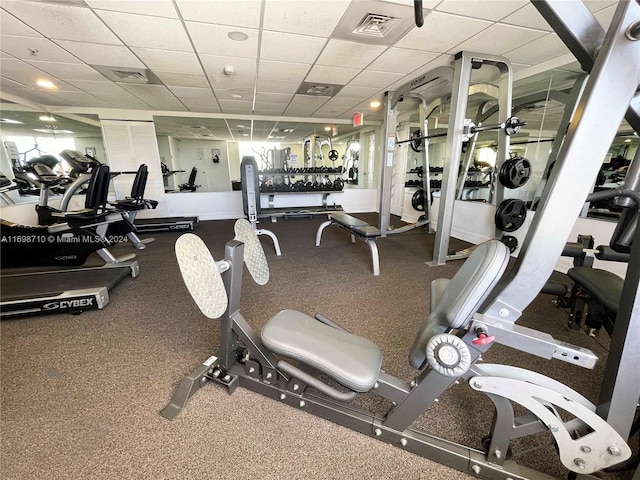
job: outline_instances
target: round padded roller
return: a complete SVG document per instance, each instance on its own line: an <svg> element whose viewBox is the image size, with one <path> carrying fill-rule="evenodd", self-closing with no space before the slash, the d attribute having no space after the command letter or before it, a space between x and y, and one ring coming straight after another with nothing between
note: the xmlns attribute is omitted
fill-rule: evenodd
<svg viewBox="0 0 640 480"><path fill-rule="evenodd" d="M427 344L426 349L427 361L430 367L437 372L445 376L452 377L459 377L468 371L471 365L471 356L467 345L461 339L454 335L442 333L432 337Z"/></svg>
<svg viewBox="0 0 640 480"><path fill-rule="evenodd" d="M269 279L269 267L262 246L255 233L250 222L245 219L238 219L235 224L234 228L235 232L235 239L245 244L244 261L251 275L256 283L260 285L265 285Z"/></svg>
<svg viewBox="0 0 640 480"><path fill-rule="evenodd" d="M177 239L175 246L175 252L183 280L189 292L199 308L206 317L214 319L221 317L227 308L228 302L227 293L222 280L219 268L206 245L196 234L184 234Z"/></svg>

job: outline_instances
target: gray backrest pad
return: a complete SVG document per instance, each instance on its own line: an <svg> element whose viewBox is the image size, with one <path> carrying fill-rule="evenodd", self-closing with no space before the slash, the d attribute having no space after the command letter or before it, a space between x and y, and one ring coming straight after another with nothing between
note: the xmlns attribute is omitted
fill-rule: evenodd
<svg viewBox="0 0 640 480"><path fill-rule="evenodd" d="M491 240L477 246L473 252L454 276L440 293L440 298L436 305L432 305L432 310L429 316L423 323L417 335L409 354L410 364L415 368L422 368L426 359L426 345L432 335L436 324L452 328L459 328L465 325L476 312L501 277L507 266L510 253L507 247L501 242L497 240Z"/></svg>

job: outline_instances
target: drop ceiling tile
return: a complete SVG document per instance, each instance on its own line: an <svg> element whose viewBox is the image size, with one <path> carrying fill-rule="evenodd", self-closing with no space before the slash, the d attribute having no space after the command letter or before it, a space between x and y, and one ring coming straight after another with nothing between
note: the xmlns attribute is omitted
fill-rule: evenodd
<svg viewBox="0 0 640 480"><path fill-rule="evenodd" d="M185 99L203 99L209 98L214 99L212 91L208 88L181 87L170 87L169 89L174 95L182 100Z"/></svg>
<svg viewBox="0 0 640 480"><path fill-rule="evenodd" d="M237 89L223 90L225 89L216 89L215 94L218 100L232 100L251 101L253 98L253 89Z"/></svg>
<svg viewBox="0 0 640 480"><path fill-rule="evenodd" d="M306 82L328 83L332 84L345 85L358 74L362 70L352 68L324 66L320 65L315 65L306 77Z"/></svg>
<svg viewBox="0 0 640 480"><path fill-rule="evenodd" d="M399 73L410 73L438 57L439 54L420 50L392 47L387 50L370 65L368 69L377 71Z"/></svg>
<svg viewBox="0 0 640 480"><path fill-rule="evenodd" d="M256 115L264 115L281 116L284 112L284 108L279 106L271 107L267 105L256 105L256 106L253 112Z"/></svg>
<svg viewBox="0 0 640 480"><path fill-rule="evenodd" d="M367 70L362 72L349 83L350 86L370 87L377 88L380 90L384 89L389 85L405 77L405 75L395 73L371 71Z"/></svg>
<svg viewBox="0 0 640 480"><path fill-rule="evenodd" d="M200 59L204 68L206 73L213 76L220 76L224 75L224 66L232 66L234 69L234 76L239 77L255 77L256 73L256 60L252 58L233 57L220 55L209 55L201 54Z"/></svg>
<svg viewBox="0 0 640 480"><path fill-rule="evenodd" d="M384 52L388 48L385 46L359 43L338 39L330 39L315 64L321 65L356 68L364 68Z"/></svg>
<svg viewBox="0 0 640 480"><path fill-rule="evenodd" d="M324 96L314 96L297 94L293 98L290 103L290 105L297 106L309 105L318 108L327 102L331 98Z"/></svg>
<svg viewBox="0 0 640 480"><path fill-rule="evenodd" d="M594 15L594 16L605 30L607 30L610 24L616 9L618 5L614 5L607 7L598 11Z"/></svg>
<svg viewBox="0 0 640 480"><path fill-rule="evenodd" d="M41 37L41 35L26 24L7 12L1 12L0 17L0 32L7 35L14 35L34 37Z"/></svg>
<svg viewBox="0 0 640 480"><path fill-rule="evenodd" d="M253 101L233 100L222 99L218 101L223 112L236 113L243 112L247 113L251 113L253 104Z"/></svg>
<svg viewBox="0 0 640 480"><path fill-rule="evenodd" d="M547 34L540 30L536 30L520 27L501 24L494 24L465 42L456 46L450 53L454 54L460 51L465 50L496 55L502 55L506 52L528 43Z"/></svg>
<svg viewBox="0 0 640 480"><path fill-rule="evenodd" d="M352 106L356 105L362 102L363 98L341 97L333 97L326 102L323 106L341 107L344 111L348 108Z"/></svg>
<svg viewBox="0 0 640 480"><path fill-rule="evenodd" d="M57 97L70 102L78 106L85 107L96 107L107 108L111 106L108 102L102 99L96 97L88 93L82 92L59 92L54 95Z"/></svg>
<svg viewBox="0 0 640 480"><path fill-rule="evenodd" d="M512 62L534 65L570 53L568 49L560 39L554 34L547 34L547 35L523 46L506 53L505 56Z"/></svg>
<svg viewBox="0 0 640 480"><path fill-rule="evenodd" d="M151 106L123 89L121 93L103 92L94 92L93 95L111 104L114 108L133 109L144 109L146 110L151 108Z"/></svg>
<svg viewBox="0 0 640 480"><path fill-rule="evenodd" d="M223 113L217 103L211 102L212 103L206 102L204 103L189 99L183 102L189 111L193 112L202 113Z"/></svg>
<svg viewBox="0 0 640 480"><path fill-rule="evenodd" d="M265 103L269 102L273 104L282 104L286 105L293 99L293 95L289 94L267 93L256 93L256 103L260 102L261 103Z"/></svg>
<svg viewBox="0 0 640 480"><path fill-rule="evenodd" d="M423 0L423 10L430 10L435 8L443 0ZM414 3L414 0L380 0L386 3L392 3L396 4L409 6L413 7Z"/></svg>
<svg viewBox="0 0 640 480"><path fill-rule="evenodd" d="M349 109L344 107L328 106L324 106L313 112L314 116L323 117L334 118L342 114Z"/></svg>
<svg viewBox="0 0 640 480"><path fill-rule="evenodd" d="M520 26L542 30L550 32L552 29L533 5L534 4L529 3L513 13L502 19L500 23L503 23Z"/></svg>
<svg viewBox="0 0 640 480"><path fill-rule="evenodd" d="M98 81L105 80L103 76L95 70L87 65L81 64L74 64L54 62L28 61L29 64L49 74L65 80L89 80Z"/></svg>
<svg viewBox="0 0 640 480"><path fill-rule="evenodd" d="M263 31L262 34L260 50L260 59L267 60L286 61L300 63L313 63L316 59L327 41L325 38L268 31ZM295 45L294 49L290 48Z"/></svg>
<svg viewBox="0 0 640 480"><path fill-rule="evenodd" d="M26 23L41 34L52 39L58 39L111 44L121 44L120 40L110 31L90 9L73 6L40 2L27 2L20 0L3 0L2 7Z"/></svg>
<svg viewBox="0 0 640 480"><path fill-rule="evenodd" d="M528 3L526 0L458 0L454 1L445 1L440 3L435 9L438 11L474 18L497 21L512 13Z"/></svg>
<svg viewBox="0 0 640 480"><path fill-rule="evenodd" d="M84 0L92 8L119 12L170 18L179 18L171 0L150 0L142 1L120 0Z"/></svg>
<svg viewBox="0 0 640 480"><path fill-rule="evenodd" d="M77 57L84 62L91 65L103 65L132 68L144 68L144 64L126 47L122 45L109 45L83 42L56 40L57 44Z"/></svg>
<svg viewBox="0 0 640 480"><path fill-rule="evenodd" d="M0 48L4 51L18 58L25 60L37 60L54 62L81 63L78 59L60 47L50 40L44 38L7 35L2 34L0 37Z"/></svg>
<svg viewBox="0 0 640 480"><path fill-rule="evenodd" d="M236 57L256 58L258 51L258 30L191 22L185 22L188 31L198 54L227 55L231 53ZM249 37L244 41L236 41L229 38L228 34L234 31L238 31L244 33Z"/></svg>
<svg viewBox="0 0 640 480"><path fill-rule="evenodd" d="M186 109L182 103L170 92L167 87L159 85L147 85L121 84L122 87L129 92L154 108L161 110L177 110L182 111Z"/></svg>
<svg viewBox="0 0 640 480"><path fill-rule="evenodd" d="M255 85L255 78L251 77L223 76L213 76L209 75L208 77L212 84L214 89L223 89L227 90L234 89L253 89Z"/></svg>
<svg viewBox="0 0 640 480"><path fill-rule="evenodd" d="M304 2L288 0L269 0L265 5L263 28L267 30L327 37L331 34L349 5L350 0L333 0L329 3L323 0L305 0Z"/></svg>
<svg viewBox="0 0 640 480"><path fill-rule="evenodd" d="M140 47L190 52L192 48L188 37L180 20L157 17L152 17L125 13L97 10L96 12L100 17L122 40L125 44L131 47Z"/></svg>
<svg viewBox="0 0 640 480"><path fill-rule="evenodd" d="M465 41L491 25L491 22L452 15L433 11L425 18L423 27L413 29L398 42L396 44L397 47L402 47L441 53L447 52L459 44Z"/></svg>
<svg viewBox="0 0 640 480"><path fill-rule="evenodd" d="M153 71L156 75L165 85L170 86L198 87L205 88L209 87L209 84L205 75L184 74L180 73L171 72Z"/></svg>
<svg viewBox="0 0 640 480"><path fill-rule="evenodd" d="M350 85L346 85L336 94L334 98L356 98L360 101L365 98L369 98L369 97L378 93L382 89L377 87L367 87Z"/></svg>
<svg viewBox="0 0 640 480"><path fill-rule="evenodd" d="M588 8L592 13L598 12L608 7L616 5L618 3L614 0L583 0L583 2Z"/></svg>
<svg viewBox="0 0 640 480"><path fill-rule="evenodd" d="M162 50L132 47L132 50L142 61L149 69L153 71L157 70L167 72L194 74L202 74L203 72L197 57L194 52L183 52Z"/></svg>
<svg viewBox="0 0 640 480"><path fill-rule="evenodd" d="M92 81L74 80L67 82L72 85L86 92L94 94L95 93L112 93L114 94L123 93L124 91L120 86L112 82L104 80L105 81Z"/></svg>
<svg viewBox="0 0 640 480"><path fill-rule="evenodd" d="M273 80L269 80L258 78L257 83L257 92L261 92L289 94L294 94L298 89L301 84L293 82L288 82Z"/></svg>
<svg viewBox="0 0 640 480"><path fill-rule="evenodd" d="M311 65L307 64L284 62L268 61L260 61L259 66L259 78L278 80L284 79L291 82L300 82L305 78L311 67Z"/></svg>
<svg viewBox="0 0 640 480"><path fill-rule="evenodd" d="M42 79L47 79L51 81L55 84L64 83L58 79L54 78L50 74L31 65L23 61L16 59L9 58L2 61L2 76L31 88L35 88L37 80Z"/></svg>
<svg viewBox="0 0 640 480"><path fill-rule="evenodd" d="M246 27L251 28L258 28L260 23L261 2L254 0L235 0L232 2L215 1L204 4L202 0L177 0L176 3L184 20L232 26Z"/></svg>

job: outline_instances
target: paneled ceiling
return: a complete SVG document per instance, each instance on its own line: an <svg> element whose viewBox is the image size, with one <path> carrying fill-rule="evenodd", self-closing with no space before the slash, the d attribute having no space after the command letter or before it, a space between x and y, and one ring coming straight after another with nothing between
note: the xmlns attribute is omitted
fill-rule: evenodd
<svg viewBox="0 0 640 480"><path fill-rule="evenodd" d="M461 50L505 56L512 64L517 77L522 78L569 63L573 57L528 0L424 0L424 27L415 28L411 0L2 0L0 11L0 92L4 110L10 110L10 101L53 113L97 114L108 109L141 110L159 117L158 130L205 138L265 140L268 136L293 138L286 130L306 125L303 136L333 124L341 134L350 132L349 121L355 112L364 112L365 121L381 122L381 110L370 102L434 67L451 64L454 54ZM615 0L586 0L586 4L603 26L607 27L615 7ZM353 33L364 17L374 13L368 31L382 30L380 16L391 18L387 35L381 37ZM56 88L37 86L37 80L49 80Z"/></svg>

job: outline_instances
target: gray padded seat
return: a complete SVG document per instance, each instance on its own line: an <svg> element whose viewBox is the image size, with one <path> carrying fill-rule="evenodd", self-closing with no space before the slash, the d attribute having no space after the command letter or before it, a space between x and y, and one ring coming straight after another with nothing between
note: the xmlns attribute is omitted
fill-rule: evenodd
<svg viewBox="0 0 640 480"><path fill-rule="evenodd" d="M431 290L432 297L431 313L423 323L410 351L409 358L410 363L413 367L418 369L422 368L426 360L426 344L435 333L434 328L439 325L454 328L462 328L478 310L506 269L510 255L508 248L501 242L497 240L490 240L477 246L452 279L448 281L438 280Z"/></svg>
<svg viewBox="0 0 640 480"><path fill-rule="evenodd" d="M620 277L609 271L587 267L575 267L568 270L567 275L575 282L590 293L595 299L613 312L617 312L621 296L624 280Z"/></svg>
<svg viewBox="0 0 640 480"><path fill-rule="evenodd" d="M298 311L282 310L268 321L261 333L262 342L272 352L292 358L323 372L341 384L356 392L365 392L371 389L378 378L382 363L382 352L375 344L367 339L327 325Z"/></svg>
<svg viewBox="0 0 640 480"><path fill-rule="evenodd" d="M373 226L368 225L363 227L356 227L352 229L354 233L367 238L373 238L381 236L381 231L377 228Z"/></svg>

